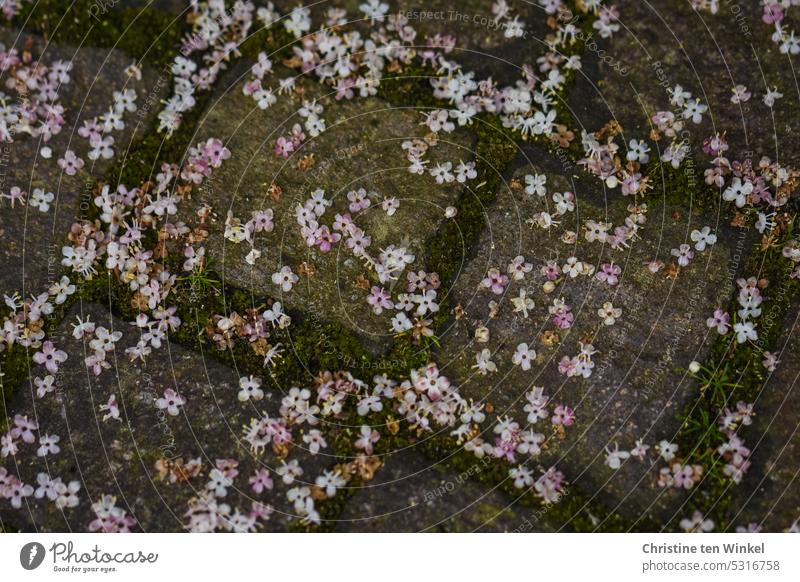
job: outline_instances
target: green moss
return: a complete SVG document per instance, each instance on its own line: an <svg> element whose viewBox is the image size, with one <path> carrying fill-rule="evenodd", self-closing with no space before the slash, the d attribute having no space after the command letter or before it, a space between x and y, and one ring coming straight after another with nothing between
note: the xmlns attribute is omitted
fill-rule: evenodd
<svg viewBox="0 0 800 582"><path fill-rule="evenodd" d="M464 249L469 256L469 251L473 248L485 226L486 208L493 203L503 182L502 174L517 154L518 148L515 142L501 130L497 128L487 116L483 115L477 119L475 129L478 137L475 147L477 178L473 183L480 185L466 188L457 204L458 213L454 219L444 223L429 244L430 252L429 269L438 273L444 283L450 282L458 272L463 260L467 257L456 251Z"/></svg>
<svg viewBox="0 0 800 582"><path fill-rule="evenodd" d="M29 370L30 360L26 349L20 346L16 345L6 350L0 362L0 388L2 395L0 402L3 408L1 418L5 425L12 412L7 408L7 404L22 387L29 376ZM10 428L6 425L2 432L6 431Z"/></svg>
<svg viewBox="0 0 800 582"><path fill-rule="evenodd" d="M706 184L702 175L698 175L697 164L693 161L676 169L668 163L657 161L648 165L646 175L650 178L653 189L646 195L661 200L666 204L680 206L688 206L690 210L710 213L723 212L722 216L726 218L732 218L733 212L728 204L720 207L721 201L720 191Z"/></svg>
<svg viewBox="0 0 800 582"><path fill-rule="evenodd" d="M175 16L150 8L145 9L116 7L104 13L100 13L100 4L94 0L74 0L66 12L64 0L39 0L34 3L23 3L21 13L13 20L12 25L23 27L26 31L40 33L47 41L78 46L88 46L119 49L141 62L147 63L158 68L167 66L172 60L179 44L183 28L182 16Z"/></svg>

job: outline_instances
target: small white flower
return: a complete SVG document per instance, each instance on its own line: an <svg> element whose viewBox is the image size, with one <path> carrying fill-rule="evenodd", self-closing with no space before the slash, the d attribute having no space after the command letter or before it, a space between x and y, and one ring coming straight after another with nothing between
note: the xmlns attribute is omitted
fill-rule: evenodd
<svg viewBox="0 0 800 582"><path fill-rule="evenodd" d="M727 201L735 201L736 206L740 208L746 203L748 196L753 192L753 184L750 182L743 182L739 177L735 177L732 181L731 185L723 192L723 199Z"/></svg>
<svg viewBox="0 0 800 582"><path fill-rule="evenodd" d="M769 89L763 98L763 102L767 107L772 108L777 100L782 98L783 94L778 91L776 87L771 88L773 89Z"/></svg>
<svg viewBox="0 0 800 582"><path fill-rule="evenodd" d="M261 380L251 375L252 376L240 377L239 384L240 390L238 393L238 400L244 402L252 399L255 400L262 400L265 394L261 388Z"/></svg>
<svg viewBox="0 0 800 582"><path fill-rule="evenodd" d="M622 308L615 308L611 302L605 302L602 308L597 311L598 315L601 319L604 325L609 326L614 325L618 319L622 316Z"/></svg>
<svg viewBox="0 0 800 582"><path fill-rule="evenodd" d="M672 460L675 456L678 450L678 445L670 442L666 440L662 440L656 447L660 455L664 460L668 462Z"/></svg>
<svg viewBox="0 0 800 582"><path fill-rule="evenodd" d="M536 356L535 350L529 348L528 343L520 343L517 347L512 357L512 361L514 365L518 365L522 370L527 371L531 369L531 363L535 360Z"/></svg>
<svg viewBox="0 0 800 582"><path fill-rule="evenodd" d="M287 266L283 266L279 271L272 274L272 282L275 284L280 286L283 292L288 292L292 290L293 286L299 279L299 277L293 273L291 267Z"/></svg>
<svg viewBox="0 0 800 582"><path fill-rule="evenodd" d="M54 194L50 192L46 192L39 188L35 188L29 200L29 205L40 210L38 211L45 213L49 210L50 206L54 199Z"/></svg>
<svg viewBox="0 0 800 582"><path fill-rule="evenodd" d="M533 175L526 175L524 178L526 185L524 192L529 195L535 195L543 197L547 194L546 185L547 179L546 175L535 174Z"/></svg>
<svg viewBox="0 0 800 582"><path fill-rule="evenodd" d="M382 208L389 217L395 214L400 205L399 201L394 197L383 200L382 204Z"/></svg>
<svg viewBox="0 0 800 582"><path fill-rule="evenodd" d="M161 410L166 410L169 415L174 416L179 415L179 408L185 404L186 400L179 394L170 388L164 391L163 397L156 400L156 407Z"/></svg>
<svg viewBox="0 0 800 582"><path fill-rule="evenodd" d="M695 242L695 249L699 251L705 250L706 246L710 246L715 244L717 240L716 235L711 233L711 230L709 226L705 226L700 230L694 230L690 235L691 240Z"/></svg>
<svg viewBox="0 0 800 582"><path fill-rule="evenodd" d="M605 464L614 471L621 467L622 462L630 457L631 453L627 451L623 451L619 450L619 446L615 443L613 450L606 448L606 454Z"/></svg>
<svg viewBox="0 0 800 582"><path fill-rule="evenodd" d="M257 259L261 258L261 252L254 248L246 255L245 260L251 266L255 265Z"/></svg>
<svg viewBox="0 0 800 582"><path fill-rule="evenodd" d="M414 326L410 320L404 312L400 312L392 318L391 323L392 327L392 331L397 334L410 330Z"/></svg>
<svg viewBox="0 0 800 582"><path fill-rule="evenodd" d="M491 359L492 353L487 347L476 355L476 364L472 367L478 370L480 374L485 375L491 372L495 372L497 368L496 364Z"/></svg>
<svg viewBox="0 0 800 582"><path fill-rule="evenodd" d="M755 341L758 337L754 324L749 321L736 323L734 326L734 333L736 334L737 342L741 344L749 340Z"/></svg>

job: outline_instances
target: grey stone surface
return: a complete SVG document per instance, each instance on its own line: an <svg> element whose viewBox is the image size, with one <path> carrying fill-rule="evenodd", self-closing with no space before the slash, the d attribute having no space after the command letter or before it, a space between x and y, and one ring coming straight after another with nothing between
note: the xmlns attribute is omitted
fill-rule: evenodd
<svg viewBox="0 0 800 582"><path fill-rule="evenodd" d="M463 306L465 317L454 321L440 337L443 348L437 360L443 373L454 379L466 395L492 404L498 416L510 415L526 427L525 394L533 386L544 386L552 406L564 402L575 409L577 420L564 441L554 437L543 457L565 471L568 481L590 496L596 494L609 507L629 517L670 515L669 508L679 497L656 487L659 466L653 462L653 449L645 462L631 459L616 473L604 466L606 446L630 450L638 437L651 446L665 438L672 441L679 426L675 415L696 395L696 387L683 371L693 359L701 361L714 339L704 322L717 307L727 305L733 284L728 265L734 236L721 225L715 226L720 240L711 252L699 253L674 281L649 271L644 263L658 258L670 265L670 250L689 240L690 231L708 224L714 226L714 219L648 199L647 221L631 248L615 251L599 242L585 242L582 225L587 218L621 224L629 201L616 196L605 206L597 206L599 183L568 181L568 174L551 173L552 160L529 149L528 163L515 172L520 181L525 173L547 171L549 193L576 189L576 213L561 217L563 223L554 233L528 227L525 220L546 207L543 199L504 187L495 206L487 211L487 226L474 257L467 263L453 289L453 301ZM596 266L612 261L623 269L619 285L612 287L591 277L566 278L550 296L543 292L544 277L538 271L551 258L562 264L573 255ZM488 268L499 267L504 273L507 264L519 254L535 267L522 282L511 282L502 296L478 287ZM566 378L557 371L562 355L575 356L579 351L578 341L591 342L597 351L594 371L590 379ZM572 307L576 322L571 329L557 331L547 307L560 296ZM537 352L536 362L528 373L511 364L516 345L524 341ZM484 377L475 371L476 354L484 348L492 350L499 371ZM624 311L614 326L603 326L596 312L607 300ZM511 301L524 288L535 304L528 319L515 312ZM564 244L558 236L565 227L582 233L577 244ZM489 343L477 343L474 338L476 328L482 324L490 330ZM543 332L558 331L559 342L549 347L542 340ZM549 435L546 419L532 428ZM497 301L497 317L490 318L489 301Z"/></svg>
<svg viewBox="0 0 800 582"><path fill-rule="evenodd" d="M679 84L710 107L702 124L687 123L698 158L705 158L700 149L702 139L716 131L726 133L731 146L732 159L750 157L757 161L763 155L791 164L798 161L798 141L795 121L798 113L797 89L788 55L782 55L770 39L775 27L762 22L762 7L757 3L722 3L718 15L694 11L689 2L623 0L615 2L620 14L620 30L606 41L594 34L594 49L584 55L584 68L569 99L578 125L594 132L613 118L620 122L628 139L644 139L650 132L649 115L658 110L680 111L670 106L668 90ZM777 87L784 95L771 111L761 100L768 87ZM744 84L753 95L742 105L731 103L732 87Z"/></svg>
<svg viewBox="0 0 800 582"><path fill-rule="evenodd" d="M243 427L263 412L277 416L284 387L276 387L264 376L264 391L272 395L260 401L238 402L239 376L235 370L169 342L142 363L131 363L123 351L138 341L139 330L108 314L101 305L77 304L53 336L54 343L71 355L56 377L57 392L35 399L35 387L23 388L9 404L10 418L19 413L38 420L40 434L55 434L61 437L61 453L42 459L35 455L36 444L23 444L17 459L6 458L1 465L35 487L37 474L44 472L67 481L81 481L80 506L60 512L51 501L29 498L21 510L15 510L5 500L0 506L0 521L24 530L53 531L85 531L92 519L91 504L105 494L115 495L117 504L138 520L138 531L181 531L187 522L185 515L189 500L203 490L217 459L237 459L239 474L225 498L218 500L248 513L254 500L274 506L275 512L265 529L282 530L288 527L294 513L285 496L287 488L273 470L281 464L271 450L261 456L253 454L243 436ZM92 351L71 336L72 325L78 315L125 334L109 358L112 368L96 378L83 364L84 350ZM161 459L202 459L202 473L184 482L171 483L160 478L155 463ZM306 472L295 484L314 479L332 461L324 452L312 458L300 442L288 459L298 459ZM188 400L178 416L167 415L157 409L154 402L170 387ZM247 480L261 467L269 470L276 488L259 495L251 490ZM99 406L104 404L115 393L121 412L121 421L104 421ZM42 366L33 366L31 379L47 373Z"/></svg>
<svg viewBox="0 0 800 582"><path fill-rule="evenodd" d="M198 135L221 138L233 154L193 198L190 210L184 210L187 223L196 224L194 209L208 203L215 211L206 245L215 267L224 277L223 283L279 298L286 306L306 311L320 320L334 320L357 332L367 346L379 351L391 342L390 314L374 315L366 300L368 290L355 287L359 275L381 287L374 271L340 242L328 254L307 246L295 218L295 208L320 187L333 202L319 222L332 227L335 214L348 212L347 192L360 188L375 192L370 209L352 214L356 223L373 239L369 251L373 257L389 245L404 246L417 258L408 269L423 269L427 252L425 243L444 219L445 208L455 202L463 187L457 181L440 187L430 175L411 174L401 144L407 139L424 137L427 131L422 114L412 109L397 109L376 98L336 101L316 85L304 80L297 83L306 91L302 98L296 94L281 96L276 104L262 112L252 99L242 94L240 82L216 100L204 116ZM285 161L274 153L275 141L303 119L295 114L305 99L318 98L326 109L322 114L329 128L317 138L309 138L298 152ZM247 242L234 244L224 238L224 222L229 211L244 224L255 211L269 209L274 211L275 229L270 233L255 234L255 247L263 254L251 268L244 259L252 248ZM471 135L459 129L428 151L429 163L471 161ZM291 292L284 293L270 278L283 265L291 266L296 275L302 262L315 267L314 276L303 276ZM401 204L392 217L381 209L381 200L395 196ZM300 158L313 155L316 162L307 172L297 169ZM268 193L268 187L274 182L284 191L276 201ZM234 78L244 70L241 66L231 73Z"/></svg>
<svg viewBox="0 0 800 582"><path fill-rule="evenodd" d="M76 133L84 121L104 113L113 105L112 92L130 88L137 92L137 103L143 114L127 113L125 129L113 133L116 156L122 158L135 139L150 129L157 110L159 95L153 96L150 106L146 105L149 95L163 83L162 92L167 86L153 69L144 66L141 81L130 79L123 70L134 61L120 51L87 47L81 48L46 43L42 37L0 28L0 42L8 48L15 46L19 51L29 50L46 65L58 59L72 61L71 82L59 88L59 103L64 106L66 122L60 133L46 143L27 135L17 135L12 144L3 144L2 171L0 178L0 192L7 193L14 185L31 194L34 188L41 188L56 195L49 211L43 213L29 205L11 207L7 200L0 201L0 257L3 267L0 277L0 286L5 294L17 291L26 294L46 292L48 285L60 278L61 246L72 223L85 217L85 212L92 200L95 184L115 160L90 161L87 156L89 149L88 141ZM73 176L63 173L57 161L67 149L71 149L86 162L83 169ZM54 152L51 158L45 159L39 152L45 145ZM0 78L5 81L5 73Z"/></svg>
<svg viewBox="0 0 800 582"><path fill-rule="evenodd" d="M515 499L505 494L494 485L476 481L486 466L483 461L476 459L473 465L461 473L454 472L409 448L382 457L384 465L373 480L355 494L339 519L335 531L385 532L512 532L520 527L524 531L546 531L548 526L538 519L536 509L515 504ZM536 523L536 527L525 525Z"/></svg>

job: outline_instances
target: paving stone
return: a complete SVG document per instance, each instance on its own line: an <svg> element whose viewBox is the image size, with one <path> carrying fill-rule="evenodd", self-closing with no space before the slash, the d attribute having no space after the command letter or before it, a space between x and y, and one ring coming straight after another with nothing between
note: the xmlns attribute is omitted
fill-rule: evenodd
<svg viewBox="0 0 800 582"><path fill-rule="evenodd" d="M622 224L629 201L616 196L605 206L598 206L600 184L572 181L568 172L550 173L559 162L533 149L526 150L526 164L513 174L521 180L525 173L546 172L549 192L576 191L576 213L567 215L556 233L530 228L525 220L545 208L544 199L503 188L494 207L487 210L487 226L474 257L466 264L452 290L453 302L462 305L466 315L439 334L443 352L436 357L442 371L460 385L463 394L492 404L497 415L509 414L525 427L525 394L533 386L544 386L552 405L565 402L574 408L578 419L564 441L550 447L544 457L564 471L569 482L590 496L596 493L603 503L629 517L669 515L669 507L677 497L655 487L658 465L630 460L616 473L604 466L606 446L630 450L638 437L652 446L665 437L671 441L679 425L675 416L694 396L697 387L682 372L693 359L701 361L714 339L708 332L704 321L718 306L727 305L733 285L729 261L736 236L717 224L718 242L711 252L699 253L674 281L651 273L644 263L658 258L670 264L670 250L689 240L690 231L708 224L715 225L715 219L649 199L646 223L630 249L614 251L598 242L585 242L582 225L588 219ZM573 255L596 266L612 261L623 269L619 285L612 287L586 275L567 280L549 296L541 290L545 280L538 270L552 258L562 264ZM512 282L501 297L478 287L490 267L504 268L519 254L534 266L523 282ZM594 373L587 379L565 377L556 371L561 358L579 353L578 341L591 342L597 350ZM571 329L560 331L560 342L550 348L541 340L544 331L557 331L547 307L560 296L573 308L575 323ZM510 361L518 343L525 342L538 353L535 364L527 373ZM476 354L484 348L491 349L499 371L484 377L475 371ZM596 311L608 300L624 311L614 326L603 326ZM524 288L535 304L528 319L515 312L511 301ZM558 237L565 227L582 233L578 244L565 244ZM490 333L489 343L477 343L473 336L478 325L485 325ZM493 299L498 305L497 317L490 319L488 303ZM533 429L547 433L542 421Z"/></svg>
<svg viewBox="0 0 800 582"><path fill-rule="evenodd" d="M620 30L607 40L594 36L584 57L584 68L569 99L577 124L593 132L614 118L621 123L627 139L645 139L651 131L648 116L658 110L671 110L678 116L682 112L670 106L668 90L679 84L710 107L700 126L687 122L698 157L705 157L699 149L702 139L716 131L727 134L733 158L754 157L756 162L763 154L791 165L798 161L798 137L794 121L798 114L797 90L788 56L781 54L770 38L775 28L762 22L762 7L757 3L723 3L717 15L694 12L689 2L622 0L615 3L620 13ZM737 84L746 85L752 94L750 100L740 105L731 102L732 88ZM761 100L767 89L776 86L785 95L771 111Z"/></svg>
<svg viewBox="0 0 800 582"><path fill-rule="evenodd" d="M248 513L254 500L266 503L276 508L266 530L286 530L294 513L285 496L287 487L273 471L280 464L272 452L256 457L243 439L243 427L263 412L277 417L282 393L264 377L265 391L274 393L255 405L237 400L239 374L233 369L171 343L154 352L145 363L130 363L123 351L139 339L135 328L109 315L101 305L77 304L56 332L53 341L71 355L56 377L57 392L34 400L35 388L21 391L9 405L10 418L19 413L38 420L41 434L55 434L61 437L61 453L44 459L36 457L34 444L23 444L17 459L5 458L1 465L35 487L38 473L45 472L64 481L81 481L80 505L62 514L51 501L29 498L21 510L15 510L6 502L0 503L0 521L24 530L53 531L85 531L93 517L90 504L104 494L115 495L118 505L135 517L143 531L181 531L187 522L184 516L190 499L205 488L207 476L217 459L238 459L240 473L224 499L218 500ZM118 345L112 368L96 378L84 367L82 341L71 338L71 325L79 315L124 334ZM160 479L155 464L161 459L202 459L202 473L186 482L171 483ZM331 461L324 453L315 457L296 447L289 458L299 460L306 473L295 482L314 479ZM154 402L168 387L177 391L188 401L179 416L170 416L157 409ZM258 495L249 488L248 479L258 469L267 468L275 481L275 490ZM104 421L98 407L107 402L111 394L115 394L121 411L121 421ZM46 374L40 365L31 370L34 377Z"/></svg>
<svg viewBox="0 0 800 582"><path fill-rule="evenodd" d="M43 213L29 205L11 208L7 200L0 201L0 235L4 242L0 250L0 261L4 267L0 276L0 285L5 293L17 291L27 294L42 292L61 275L61 245L73 222L84 217L92 198L92 190L112 161L102 159L94 163L88 159L88 142L76 133L84 121L104 113L112 104L112 92L124 89L135 89L142 116L130 112L125 116L126 128L113 134L117 156L121 156L135 139L149 129L157 112L155 105L146 106L146 102L158 103L157 89L165 90L166 84L153 69L143 67L141 81L129 79L124 70L133 60L119 51L94 48L80 48L47 43L40 37L0 28L0 43L9 48L13 45L20 50L29 50L44 63L48 64L56 60L72 61L71 82L59 87L59 103L65 107L66 124L58 135L45 144L27 135L18 135L12 144L3 144L0 179L0 191L7 194L11 187L17 186L30 195L35 187L54 193L55 199L48 212ZM56 161L69 148L86 162L83 170L71 177L62 172ZM39 150L46 145L53 151L52 157L46 160Z"/></svg>
<svg viewBox="0 0 800 582"><path fill-rule="evenodd" d="M542 510L514 505L516 501L492 485L475 481L485 467L482 461L476 459L474 465L461 473L456 473L410 449L390 453L382 459L384 465L373 480L355 494L340 517L335 531L380 532L456 532L479 531L483 532L506 531L546 531L547 527L541 519Z"/></svg>
<svg viewBox="0 0 800 582"><path fill-rule="evenodd" d="M295 113L304 100L297 95L281 96L276 104L262 112L252 99L243 95L240 82L213 101L198 132L202 138L214 136L224 140L232 155L193 199L191 211L184 210L187 223L197 224L193 209L205 203L213 207L216 214L206 246L214 268L222 272L225 284L280 298L284 305L304 311L319 319L336 321L359 334L367 346L377 351L386 347L392 336L387 314L375 315L366 302L367 291L355 287L359 275L379 284L373 271L339 242L328 254L307 246L296 221L295 209L321 187L333 202L319 222L331 226L336 213L348 213L347 192L360 188L379 193L367 210L353 214L356 223L373 238L369 250L373 257L390 245L404 246L417 258L408 269L424 268L427 242L444 219L445 208L455 202L462 188L458 181L439 187L429 175L418 176L407 171L408 163L400 144L407 139L426 136L421 113L408 109L396 109L375 98L339 102L321 93L318 85L300 80L306 99L319 98L325 109L322 115L329 128L317 138L307 140L299 152L285 161L273 152L278 137L290 133L292 125L302 120ZM256 234L254 247L262 253L252 268L244 259L251 249L248 243L234 244L224 238L224 222L229 211L244 224L256 210L273 209L276 227L272 233ZM457 130L428 151L431 164L472 159L471 135ZM270 276L286 264L297 274L303 261L315 269L315 275L302 278L290 293L282 293ZM381 200L395 196L401 204L392 217L381 209ZM317 165L305 172L296 169L300 158L313 155ZM277 202L266 191L273 182L284 190ZM229 78L239 79L246 67L236 67ZM279 79L286 75L286 71L274 73Z"/></svg>

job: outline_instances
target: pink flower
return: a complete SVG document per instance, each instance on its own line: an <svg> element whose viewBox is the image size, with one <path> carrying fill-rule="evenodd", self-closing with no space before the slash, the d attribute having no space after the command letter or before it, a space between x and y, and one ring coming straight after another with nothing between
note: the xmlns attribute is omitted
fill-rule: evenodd
<svg viewBox="0 0 800 582"><path fill-rule="evenodd" d="M13 478L11 484L7 486L3 496L10 501L12 507L17 509L21 508L23 498L29 497L34 491L33 487L25 484L16 478Z"/></svg>
<svg viewBox="0 0 800 582"><path fill-rule="evenodd" d="M615 285L618 283L621 272L621 268L613 263L607 263L602 265L600 271L597 272L596 277L599 280L605 282L610 285Z"/></svg>
<svg viewBox="0 0 800 582"><path fill-rule="evenodd" d="M243 87L243 94L246 96L251 96L257 92L262 89L261 80L257 79L253 79L245 84Z"/></svg>
<svg viewBox="0 0 800 582"><path fill-rule="evenodd" d="M156 405L158 409L162 410L166 409L169 415L175 416L179 414L179 407L183 406L187 401L179 394L170 388L164 391L163 397L156 400Z"/></svg>
<svg viewBox="0 0 800 582"><path fill-rule="evenodd" d="M350 212L354 212L355 213L368 208L371 206L371 201L368 194L364 188L358 188L360 189L348 192L347 197L350 202L349 207Z"/></svg>
<svg viewBox="0 0 800 582"><path fill-rule="evenodd" d="M355 79L351 77L347 77L349 78L339 80L336 88L336 92L335 99L338 101L342 99L352 99L354 95L353 88L355 85Z"/></svg>
<svg viewBox="0 0 800 582"><path fill-rule="evenodd" d="M730 315L726 312L718 308L710 319L709 317L706 322L708 327L712 329L716 328L717 332L720 334L726 334L729 329L729 325Z"/></svg>
<svg viewBox="0 0 800 582"><path fill-rule="evenodd" d="M292 129L291 139L295 149L299 148L300 145L305 141L306 137L305 133L304 133L300 124L295 124Z"/></svg>
<svg viewBox="0 0 800 582"><path fill-rule="evenodd" d="M285 425L284 423L278 420L272 420L267 427L267 433L271 438L273 443L280 445L283 444L291 443L293 438L291 433Z"/></svg>
<svg viewBox="0 0 800 582"><path fill-rule="evenodd" d="M690 489L694 486L694 471L693 466L676 464L673 467L673 477L675 486L679 488Z"/></svg>
<svg viewBox="0 0 800 582"><path fill-rule="evenodd" d="M294 142L284 137L279 137L276 144L275 149L275 153L280 156L284 158L288 158L295 150L295 146Z"/></svg>
<svg viewBox="0 0 800 582"><path fill-rule="evenodd" d="M550 281L557 280L561 273L561 269L557 263L557 262L553 260L549 260L546 265L541 268L542 275L546 277Z"/></svg>
<svg viewBox="0 0 800 582"><path fill-rule="evenodd" d="M129 533L132 527L137 523L135 518L127 515L127 511L122 508L116 507L116 498L110 495L103 495L98 501L92 504L92 509L97 517L90 523L88 528L90 532L101 531L105 533Z"/></svg>
<svg viewBox="0 0 800 582"><path fill-rule="evenodd" d="M10 429L10 434L13 439L22 438L23 442L30 444L35 442L35 438L34 431L38 430L38 423L33 420L29 420L28 417L17 414L14 419L14 428Z"/></svg>
<svg viewBox="0 0 800 582"><path fill-rule="evenodd" d="M67 359L67 354L63 351L56 349L52 341L45 341L40 352L34 353L33 360L38 364L44 364L47 370L52 374L58 373L59 364L65 362Z"/></svg>
<svg viewBox="0 0 800 582"><path fill-rule="evenodd" d="M316 244L322 252L328 252L332 249L333 245L341 239L341 234L331 232L328 226L323 225L315 232Z"/></svg>
<svg viewBox="0 0 800 582"><path fill-rule="evenodd" d="M494 454L497 458L504 459L510 462L514 462L516 449L518 442L518 438L504 439L498 437L495 440Z"/></svg>
<svg viewBox="0 0 800 582"><path fill-rule="evenodd" d="M273 481L267 469L259 469L249 480L252 489L255 493L260 494L265 490L273 490Z"/></svg>
<svg viewBox="0 0 800 582"><path fill-rule="evenodd" d="M77 157L75 153L71 150L67 150L64 155L64 157L58 160L58 164L66 174L71 176L76 174L78 170L84 167L85 163L81 158Z"/></svg>
<svg viewBox="0 0 800 582"><path fill-rule="evenodd" d="M762 19L765 23L770 24L781 22L783 20L784 16L783 8L779 2L772 2L764 5Z"/></svg>
<svg viewBox="0 0 800 582"><path fill-rule="evenodd" d="M355 443L356 448L362 449L368 455L372 455L373 451L373 446L380 438L379 432L372 429L366 425L362 425L360 431L361 436Z"/></svg>
<svg viewBox="0 0 800 582"><path fill-rule="evenodd" d="M553 503L558 501L565 481L564 474L559 471L554 467L550 467L534 484L534 489L539 496L543 499L545 503Z"/></svg>
<svg viewBox="0 0 800 582"><path fill-rule="evenodd" d="M271 232L274 228L274 221L273 223L274 214L272 209L267 209L267 210L256 212L252 220L253 232L257 233L264 232Z"/></svg>
<svg viewBox="0 0 800 582"><path fill-rule="evenodd" d="M367 303L372 306L373 312L376 314L381 314L384 309L390 309L394 308L394 305L390 299L391 296L389 292L382 288L375 286L373 286L367 298Z"/></svg>
<svg viewBox="0 0 800 582"><path fill-rule="evenodd" d="M567 427L574 424L575 416L574 411L569 407L565 405L559 405L554 408L554 413L551 419L552 425L561 425Z"/></svg>
<svg viewBox="0 0 800 582"><path fill-rule="evenodd" d="M223 145L222 141L216 138L209 138L203 146L203 153L206 158L212 167L216 168L220 166L224 160L230 158L231 152Z"/></svg>
<svg viewBox="0 0 800 582"><path fill-rule="evenodd" d="M496 268L492 268L487 271L487 276L481 281L481 285L496 294L502 294L509 281L509 277L503 274Z"/></svg>
<svg viewBox="0 0 800 582"><path fill-rule="evenodd" d="M561 329L567 329L571 327L574 320L574 314L570 311L566 310L555 314L553 320L555 325Z"/></svg>
<svg viewBox="0 0 800 582"><path fill-rule="evenodd" d="M567 356L563 356L559 364L559 373L568 377L573 377L576 373L576 362L571 358Z"/></svg>

